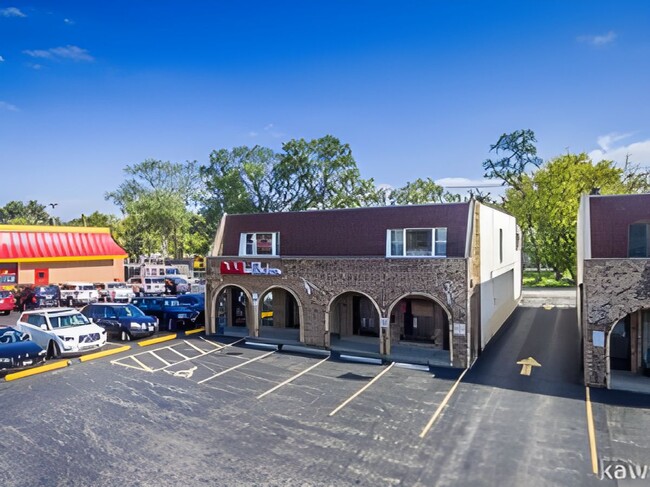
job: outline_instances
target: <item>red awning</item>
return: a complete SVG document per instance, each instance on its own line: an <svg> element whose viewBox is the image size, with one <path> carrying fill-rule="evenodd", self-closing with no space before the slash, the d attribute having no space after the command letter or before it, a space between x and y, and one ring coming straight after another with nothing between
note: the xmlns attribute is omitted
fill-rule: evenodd
<svg viewBox="0 0 650 487"><path fill-rule="evenodd" d="M3 228L0 225L0 262L24 262L96 260L120 258L124 258L128 255L112 238L108 229L98 228L79 229L71 227L26 227L26 231L17 226L11 226Z"/></svg>

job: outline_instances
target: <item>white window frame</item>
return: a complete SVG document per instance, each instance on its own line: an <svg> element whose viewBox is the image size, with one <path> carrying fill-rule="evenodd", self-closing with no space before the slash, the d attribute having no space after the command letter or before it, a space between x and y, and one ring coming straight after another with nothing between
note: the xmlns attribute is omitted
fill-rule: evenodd
<svg viewBox="0 0 650 487"><path fill-rule="evenodd" d="M246 232L240 234L239 257L257 257L261 258L268 257L277 257L279 254L279 232L260 231L256 232ZM272 254L257 254L257 234L271 234L272 238ZM247 235L252 235L254 244L253 247L253 252L249 254L246 252L247 240Z"/></svg>
<svg viewBox="0 0 650 487"><path fill-rule="evenodd" d="M388 229L386 233L386 258L444 258L448 255L444 254L436 254L436 243L445 243L445 250L446 250L447 239L443 240L438 238L438 231L443 230L447 233L447 227L434 227L430 228L416 228ZM420 255L414 256L410 255L406 255L407 250L406 247L406 232L413 230L427 230L431 231L431 242L432 246L430 255ZM402 255L391 255L392 243L391 238L392 232L398 232L402 231Z"/></svg>

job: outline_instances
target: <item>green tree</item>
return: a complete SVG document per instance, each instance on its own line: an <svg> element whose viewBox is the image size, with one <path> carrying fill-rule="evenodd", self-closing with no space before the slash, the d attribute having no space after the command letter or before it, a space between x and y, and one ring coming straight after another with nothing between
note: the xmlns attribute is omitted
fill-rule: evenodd
<svg viewBox="0 0 650 487"><path fill-rule="evenodd" d="M4 224L25 225L44 225L58 223L58 218L52 218L46 210L46 206L41 204L34 200L30 200L27 204L21 201L10 201L4 207L0 208L0 223Z"/></svg>
<svg viewBox="0 0 650 487"><path fill-rule="evenodd" d="M126 217L116 235L119 242L133 258L145 254L160 253L178 258L184 256L188 230L196 213L203 188L199 174L198 164L194 161L181 164L149 159L141 163L125 167L125 172L129 177L115 191L106 193L105 198L114 202Z"/></svg>
<svg viewBox="0 0 650 487"><path fill-rule="evenodd" d="M102 227L107 227L112 228L116 226L119 221L118 217L114 215L101 213L97 210L89 215L82 214L79 218L72 219L66 223L66 225L73 226Z"/></svg>
<svg viewBox="0 0 650 487"><path fill-rule="evenodd" d="M342 208L375 205L383 203L383 193L375 187L374 181L361 178L349 145L341 143L336 137L327 136L309 141L303 139L290 141L282 145L283 152L278 154L267 148L258 146L216 150L211 153L209 164L201 168L201 173L206 189L202 214L210 231L210 239L224 213L249 213L305 210L315 208Z"/></svg>

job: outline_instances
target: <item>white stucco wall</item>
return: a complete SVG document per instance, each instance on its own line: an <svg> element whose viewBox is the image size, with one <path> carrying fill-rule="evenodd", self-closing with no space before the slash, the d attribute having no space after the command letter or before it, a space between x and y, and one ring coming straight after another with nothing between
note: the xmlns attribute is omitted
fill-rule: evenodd
<svg viewBox="0 0 650 487"><path fill-rule="evenodd" d="M480 256L481 312L481 347L484 347L514 310L518 303L521 296L521 237L515 218L503 212L481 204L479 208Z"/></svg>

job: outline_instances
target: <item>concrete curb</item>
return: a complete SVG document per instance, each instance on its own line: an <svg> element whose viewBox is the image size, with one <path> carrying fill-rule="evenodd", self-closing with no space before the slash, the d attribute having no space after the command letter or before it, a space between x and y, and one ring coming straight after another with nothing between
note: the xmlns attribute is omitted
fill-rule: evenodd
<svg viewBox="0 0 650 487"><path fill-rule="evenodd" d="M185 336L203 332L205 331L205 329L204 327L193 330L189 330L185 332Z"/></svg>
<svg viewBox="0 0 650 487"><path fill-rule="evenodd" d="M104 357L112 355L126 351L131 349L131 346L126 345L120 347L114 348L109 350L101 351L86 355L79 358L80 362L85 362Z"/></svg>
<svg viewBox="0 0 650 487"><path fill-rule="evenodd" d="M142 347L163 342L172 340L177 338L178 333L174 333L174 334L167 335L147 340L141 341L137 344L141 347Z"/></svg>
<svg viewBox="0 0 650 487"><path fill-rule="evenodd" d="M72 364L70 360L61 361L36 367L18 372L7 374L5 377L5 381L11 381L54 370L61 369L67 367Z"/></svg>

